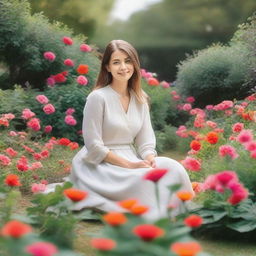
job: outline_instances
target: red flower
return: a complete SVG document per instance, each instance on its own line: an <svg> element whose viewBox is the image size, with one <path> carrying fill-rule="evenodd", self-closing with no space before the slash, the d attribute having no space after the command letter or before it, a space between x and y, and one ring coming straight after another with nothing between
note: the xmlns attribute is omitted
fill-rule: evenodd
<svg viewBox="0 0 256 256"><path fill-rule="evenodd" d="M141 224L143 225L138 225L133 228L133 233L142 239L142 240L147 241L151 241L158 237L160 237L164 235L165 231L162 229L154 225L150 224Z"/></svg>
<svg viewBox="0 0 256 256"><path fill-rule="evenodd" d="M18 221L14 220L13 220L6 223L1 230L1 235L8 237L19 238L28 233L32 232L32 230L31 226L28 225Z"/></svg>
<svg viewBox="0 0 256 256"><path fill-rule="evenodd" d="M71 150L75 150L75 149L79 148L79 144L75 142L70 142L68 145L68 146Z"/></svg>
<svg viewBox="0 0 256 256"><path fill-rule="evenodd" d="M192 140L190 144L190 148L196 151L199 151L201 148L201 143L200 142L196 140Z"/></svg>
<svg viewBox="0 0 256 256"><path fill-rule="evenodd" d="M52 76L53 78L56 83L62 83L66 81L68 79L61 73L57 74Z"/></svg>
<svg viewBox="0 0 256 256"><path fill-rule="evenodd" d="M91 246L101 251L109 251L115 248L116 246L116 242L114 240L106 238L95 238L91 239Z"/></svg>
<svg viewBox="0 0 256 256"><path fill-rule="evenodd" d="M89 66L85 64L80 64L77 69L77 72L82 75L85 74L87 74L89 70Z"/></svg>
<svg viewBox="0 0 256 256"><path fill-rule="evenodd" d="M65 138L60 138L62 139L59 139L58 143L59 145L68 146L71 141L69 139Z"/></svg>
<svg viewBox="0 0 256 256"><path fill-rule="evenodd" d="M64 44L68 45L72 45L73 43L73 41L70 37L64 36L62 40Z"/></svg>
<svg viewBox="0 0 256 256"><path fill-rule="evenodd" d="M143 179L152 181L153 182L157 182L169 171L166 169L154 169L152 170L151 170L144 175Z"/></svg>
<svg viewBox="0 0 256 256"><path fill-rule="evenodd" d="M148 85L153 86L158 86L159 85L159 81L155 78L151 77L152 78L148 78L147 81Z"/></svg>
<svg viewBox="0 0 256 256"><path fill-rule="evenodd" d="M65 189L64 191L64 195L70 199L71 200L75 202L80 201L86 198L88 194L87 192L77 189L73 188L68 188L70 189Z"/></svg>
<svg viewBox="0 0 256 256"><path fill-rule="evenodd" d="M127 222L127 219L125 215L121 213L117 212L110 212L108 213L103 216L103 220L107 223L112 226L119 226Z"/></svg>
<svg viewBox="0 0 256 256"><path fill-rule="evenodd" d="M201 226L203 222L203 220L200 216L196 215L191 215L186 218L184 220L185 225L189 226L190 227L195 228Z"/></svg>
<svg viewBox="0 0 256 256"><path fill-rule="evenodd" d="M215 132L209 132L206 136L206 140L211 144L216 144L218 141L219 137L217 133Z"/></svg>
<svg viewBox="0 0 256 256"><path fill-rule="evenodd" d="M175 242L177 243L173 243L170 248L171 250L171 251L175 252L178 256L196 256L202 249L199 243L195 242Z"/></svg>
<svg viewBox="0 0 256 256"><path fill-rule="evenodd" d="M21 184L19 180L19 177L17 175L13 174L10 174L6 176L5 180L5 184L9 186L21 186Z"/></svg>
<svg viewBox="0 0 256 256"><path fill-rule="evenodd" d="M25 251L30 254L34 256L52 256L59 252L58 251L57 247L53 244L48 242L36 242L30 245L26 246Z"/></svg>

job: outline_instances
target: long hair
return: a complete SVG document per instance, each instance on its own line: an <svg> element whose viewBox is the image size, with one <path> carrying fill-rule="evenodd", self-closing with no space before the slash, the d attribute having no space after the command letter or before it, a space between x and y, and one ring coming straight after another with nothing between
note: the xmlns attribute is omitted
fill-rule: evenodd
<svg viewBox="0 0 256 256"><path fill-rule="evenodd" d="M135 49L132 45L127 42L123 40L113 40L107 45L102 57L101 66L99 74L95 85L93 89L93 90L98 89L104 87L108 85L112 82L112 76L110 72L108 72L107 68L106 68L110 61L111 56L114 51L119 50L125 52L130 58L132 62L134 67L134 71L132 77L129 79L128 84L128 91L132 90L135 94L137 99L140 103L145 103L143 102L147 101L147 97L146 93L142 90L141 85L141 80L140 63L137 51Z"/></svg>

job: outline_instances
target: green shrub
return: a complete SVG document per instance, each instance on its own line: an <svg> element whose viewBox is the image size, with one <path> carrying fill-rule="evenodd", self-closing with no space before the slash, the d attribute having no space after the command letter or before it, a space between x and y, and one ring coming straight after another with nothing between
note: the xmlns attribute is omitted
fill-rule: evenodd
<svg viewBox="0 0 256 256"><path fill-rule="evenodd" d="M41 89L45 87L45 81L49 76L68 69L64 66L63 61L67 58L74 60L76 68L79 64L87 64L91 67L88 76L89 82L93 84L98 68L99 62L95 53L84 53L79 50L79 46L86 38L82 35L74 37L71 30L59 22L52 24L41 14L30 15L30 9L27 1L9 0L1 0L0 17L0 52L1 60L9 66L9 89L14 84L21 84L22 86L30 84L34 88L39 88ZM47 51L55 52L56 58L53 63L43 59L43 53ZM73 45L69 46L64 45L62 41L63 36L68 36L73 38ZM71 76L75 74L75 68L69 71ZM5 83L4 88L8 87Z"/></svg>
<svg viewBox="0 0 256 256"><path fill-rule="evenodd" d="M189 57L178 65L177 82L177 88L181 95L186 96L194 96L196 100L195 105L202 107L208 104L216 104L224 100L235 99L233 98L240 99L248 95L248 90L245 90L241 85L246 82L249 70L248 51L246 47L241 44L235 44L229 47L227 46L215 45L200 51Z"/></svg>

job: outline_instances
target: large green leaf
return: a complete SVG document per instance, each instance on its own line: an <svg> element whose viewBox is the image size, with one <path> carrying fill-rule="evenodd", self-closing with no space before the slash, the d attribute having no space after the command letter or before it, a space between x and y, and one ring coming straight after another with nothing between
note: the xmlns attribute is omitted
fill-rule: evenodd
<svg viewBox="0 0 256 256"><path fill-rule="evenodd" d="M242 220L238 222L226 225L228 226L226 227L228 227L241 233L246 232L252 231L252 230L256 229L256 219L252 220Z"/></svg>

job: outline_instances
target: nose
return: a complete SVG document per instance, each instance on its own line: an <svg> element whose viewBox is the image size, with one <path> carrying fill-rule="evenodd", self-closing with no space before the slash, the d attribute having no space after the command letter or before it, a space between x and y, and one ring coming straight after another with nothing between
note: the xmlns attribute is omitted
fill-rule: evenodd
<svg viewBox="0 0 256 256"><path fill-rule="evenodd" d="M121 62L121 66L119 67L123 70L124 69L126 69L126 63L125 62Z"/></svg>

